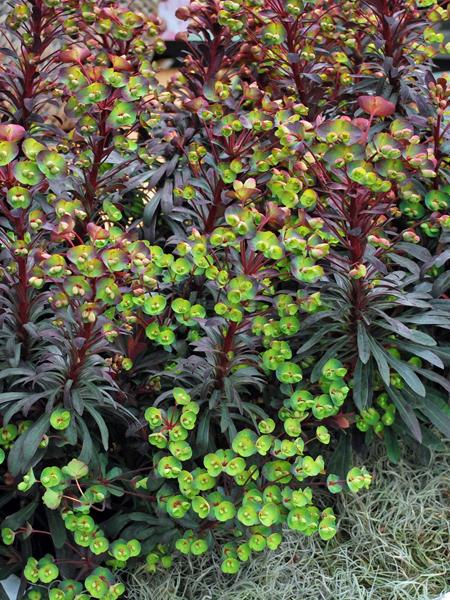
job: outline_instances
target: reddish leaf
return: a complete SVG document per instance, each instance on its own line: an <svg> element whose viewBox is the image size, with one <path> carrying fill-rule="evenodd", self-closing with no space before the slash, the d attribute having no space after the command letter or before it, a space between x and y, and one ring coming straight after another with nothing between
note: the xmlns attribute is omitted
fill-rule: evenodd
<svg viewBox="0 0 450 600"><path fill-rule="evenodd" d="M21 140L25 135L26 131L22 126L14 124L0 124L0 139L5 141L16 142Z"/></svg>
<svg viewBox="0 0 450 600"><path fill-rule="evenodd" d="M120 56L109 54L109 57L111 61L113 68L117 71L133 71L133 67L129 61Z"/></svg>
<svg viewBox="0 0 450 600"><path fill-rule="evenodd" d="M183 102L183 106L189 110L193 112L195 112L205 108L208 107L208 103L204 98L200 97L196 97L196 98L190 100L186 100Z"/></svg>
<svg viewBox="0 0 450 600"><path fill-rule="evenodd" d="M369 125L369 120L365 118L361 117L357 118L356 118L352 121L355 126L362 131L366 131Z"/></svg>
<svg viewBox="0 0 450 600"><path fill-rule="evenodd" d="M380 96L360 96L358 99L358 103L361 108L367 113L373 116L383 117L392 115L395 111L395 105L391 102Z"/></svg>
<svg viewBox="0 0 450 600"><path fill-rule="evenodd" d="M87 48L77 47L73 47L73 48L66 50L60 52L59 58L62 63L76 63L80 64L86 60L90 56L91 52Z"/></svg>
<svg viewBox="0 0 450 600"><path fill-rule="evenodd" d="M350 427L350 423L349 419L345 415L341 413L330 418L330 421L334 422L338 427L342 429L346 429Z"/></svg>

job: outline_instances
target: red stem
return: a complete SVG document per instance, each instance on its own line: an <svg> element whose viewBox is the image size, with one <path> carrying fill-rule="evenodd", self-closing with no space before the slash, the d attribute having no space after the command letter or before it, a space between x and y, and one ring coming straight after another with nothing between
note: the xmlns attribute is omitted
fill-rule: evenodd
<svg viewBox="0 0 450 600"><path fill-rule="evenodd" d="M216 388L223 388L223 380L227 372L230 361L228 357L228 353L232 350L234 342L234 337L238 329L239 325L233 322L229 326L226 334L224 338L219 361L217 366L216 373Z"/></svg>

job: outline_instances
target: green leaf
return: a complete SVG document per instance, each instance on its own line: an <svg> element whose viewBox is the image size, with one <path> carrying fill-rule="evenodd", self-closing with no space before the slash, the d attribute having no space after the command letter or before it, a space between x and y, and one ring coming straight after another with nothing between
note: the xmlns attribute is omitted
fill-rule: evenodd
<svg viewBox="0 0 450 600"><path fill-rule="evenodd" d="M416 368L416 372L428 379L438 384L448 392L450 393L450 381L444 377L428 369Z"/></svg>
<svg viewBox="0 0 450 600"><path fill-rule="evenodd" d="M389 366L384 355L383 350L373 338L369 335L369 340L371 351L377 365L379 373L385 385L390 386L390 371Z"/></svg>
<svg viewBox="0 0 450 600"><path fill-rule="evenodd" d="M440 345L440 346L434 349L433 350L434 353L439 356L439 357L442 361L444 364L444 366L450 366L450 346L448 346Z"/></svg>
<svg viewBox="0 0 450 600"><path fill-rule="evenodd" d="M323 339L324 331L320 329L313 335L298 349L297 354L303 354L315 346L319 341ZM330 315L332 313L318 313L325 317ZM333 328L330 327L329 331Z"/></svg>
<svg viewBox="0 0 450 600"><path fill-rule="evenodd" d="M432 292L433 296L436 298L440 297L443 294L450 288L450 269L442 273L437 277L433 283Z"/></svg>
<svg viewBox="0 0 450 600"><path fill-rule="evenodd" d="M416 416L412 407L407 402L400 393L392 388L387 387L387 391L396 407L401 418L414 438L419 442L422 442L422 434L420 424Z"/></svg>
<svg viewBox="0 0 450 600"><path fill-rule="evenodd" d="M373 392L372 386L371 367L371 363L366 365L358 358L354 373L354 389L353 398L357 407L360 411L365 409L370 405Z"/></svg>
<svg viewBox="0 0 450 600"><path fill-rule="evenodd" d="M388 326L381 321L377 322L380 326L416 343L426 346L436 346L437 344L436 340L427 334L420 331L414 330L409 328L397 319L392 318L382 311L378 309L373 309L377 313L387 322Z"/></svg>
<svg viewBox="0 0 450 600"><path fill-rule="evenodd" d="M52 537L52 541L56 548L59 549L63 547L67 537L66 529L62 518L59 512L55 512L52 510L46 510L46 514L50 532Z"/></svg>
<svg viewBox="0 0 450 600"><path fill-rule="evenodd" d="M396 436L390 427L384 428L384 442L387 454L390 461L397 465L400 459L401 453L400 447Z"/></svg>
<svg viewBox="0 0 450 600"><path fill-rule="evenodd" d="M443 369L445 365L441 359L436 353L415 344L405 342L402 340L397 344L396 344L399 350L405 350L413 355L417 356L424 359L431 364L439 368Z"/></svg>
<svg viewBox="0 0 450 600"><path fill-rule="evenodd" d="M365 327L362 321L358 320L357 325L357 338L358 354L360 359L362 363L366 364L370 357L370 341Z"/></svg>
<svg viewBox="0 0 450 600"><path fill-rule="evenodd" d="M338 474L339 480L345 480L350 467L352 455L351 442L351 436L342 432L331 459L328 462L328 469L330 472Z"/></svg>
<svg viewBox="0 0 450 600"><path fill-rule="evenodd" d="M7 424L15 414L25 409L29 410L31 406L43 397L48 395L48 391L33 394L29 394L17 392L7 392L3 394L0 394L0 404L10 405L8 409L3 412L4 424Z"/></svg>
<svg viewBox="0 0 450 600"><path fill-rule="evenodd" d="M419 279L420 275L420 268L417 262L403 256L397 255L393 253L390 256L393 261L402 267L407 270Z"/></svg>
<svg viewBox="0 0 450 600"><path fill-rule="evenodd" d="M425 262L431 260L431 255L428 249L420 245L408 242L400 242L396 245L398 249L408 254L421 262Z"/></svg>
<svg viewBox="0 0 450 600"><path fill-rule="evenodd" d="M92 438L90 432L82 418L76 415L76 420L80 429L82 434L83 444L79 455L79 459L83 462L90 464L94 455L94 450Z"/></svg>
<svg viewBox="0 0 450 600"><path fill-rule="evenodd" d="M426 392L425 387L420 379L416 374L412 368L405 362L397 359L392 356L389 352L385 352L385 355L388 362L393 368L400 376L410 388L420 396L425 398Z"/></svg>
<svg viewBox="0 0 450 600"><path fill-rule="evenodd" d="M443 266L449 259L450 261L450 249L447 249L442 252L434 257L428 262L424 265L424 269L428 270L429 269L434 266L435 267L439 268Z"/></svg>
<svg viewBox="0 0 450 600"><path fill-rule="evenodd" d="M26 505L16 512L8 516L3 520L1 528L9 528L15 530L21 527L25 523L30 520L38 506L39 503L36 501L32 501Z"/></svg>
<svg viewBox="0 0 450 600"><path fill-rule="evenodd" d="M108 428L102 416L95 408L88 404L86 404L85 407L86 411L89 412L95 421L99 429L102 441L103 448L106 450L108 449L109 441L109 433Z"/></svg>
<svg viewBox="0 0 450 600"><path fill-rule="evenodd" d="M88 474L89 470L88 466L83 462L77 459L72 459L68 464L62 468L62 471L73 479L80 479Z"/></svg>
<svg viewBox="0 0 450 600"><path fill-rule="evenodd" d="M446 438L450 439L450 410L445 400L433 391L427 390L426 400L419 406L419 410L427 417L435 427L444 434Z"/></svg>
<svg viewBox="0 0 450 600"><path fill-rule="evenodd" d="M15 492L5 493L4 491L1 496L0 494L0 509L4 507L3 506L7 505L14 497L15 496Z"/></svg>
<svg viewBox="0 0 450 600"><path fill-rule="evenodd" d="M438 451L446 451L446 446L438 435L433 432L430 428L422 426L422 444L426 449L430 449ZM429 464L429 461L425 464Z"/></svg>
<svg viewBox="0 0 450 600"><path fill-rule="evenodd" d="M151 197L144 207L143 217L143 223L146 228L151 230L152 236L154 236L155 232L157 216L157 212L161 204L162 194L157 192Z"/></svg>
<svg viewBox="0 0 450 600"><path fill-rule="evenodd" d="M409 316L403 319L404 322L410 324L441 327L445 329L450 328L450 319L448 315L444 315L437 311L428 311L427 313Z"/></svg>
<svg viewBox="0 0 450 600"><path fill-rule="evenodd" d="M210 442L210 433L211 429L210 418L210 412L205 412L199 421L197 427L196 447L199 451L201 448L203 452L207 452Z"/></svg>
<svg viewBox="0 0 450 600"><path fill-rule="evenodd" d="M15 476L27 472L32 465L37 449L49 427L50 414L43 414L35 423L16 440L8 456L8 466L11 473Z"/></svg>

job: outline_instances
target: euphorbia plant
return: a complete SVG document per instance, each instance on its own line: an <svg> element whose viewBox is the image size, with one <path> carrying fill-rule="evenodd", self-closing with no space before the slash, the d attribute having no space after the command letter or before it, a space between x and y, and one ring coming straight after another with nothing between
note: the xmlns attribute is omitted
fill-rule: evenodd
<svg viewBox="0 0 450 600"><path fill-rule="evenodd" d="M148 157L137 138L137 113L145 126L152 126L148 111L158 92L152 75L151 58L161 47L156 18L135 14L113 3L43 2L36 0L11 7L3 32L0 104L3 121L0 126L0 186L2 286L2 446L10 449L5 477L4 515L11 516L4 524L4 544L17 543L20 550L3 550L2 576L18 570L31 582L49 583L59 574L44 556L39 564L43 574L35 577L32 558L26 569L22 569L29 555L50 549L42 537L62 525L61 517L45 511L57 511L63 494L52 489L72 474L58 469L76 456L83 468L105 468L105 460L97 453L111 444L105 414L113 415L116 428L121 429L132 415L124 405L124 395L115 381L117 368L127 369L127 362L117 357L111 344L119 332L131 329L126 320L115 317L113 306L138 282L118 272L125 268L120 244L134 240L114 223L125 223L139 212L139 197L134 194L147 175L142 173ZM71 559L72 545L64 540L56 563L66 579ZM34 485L36 464L44 490L40 493ZM97 565L78 556L79 566L88 565L88 572ZM104 248L101 260L96 254ZM43 497L40 507L35 499Z"/></svg>
<svg viewBox="0 0 450 600"><path fill-rule="evenodd" d="M449 386L440 373L448 362L447 348L438 346L440 331L448 326L444 274L433 284L440 271L431 266L445 264L448 217L446 156L444 151L447 129L444 116L447 105L446 81L434 81L428 60L435 50L424 42L441 43L442 37L432 33L432 23L443 17L442 9L429 2L428 13L412 2L345 2L330 7L329 3L227 2L219 5L194 3L192 32L198 35L197 19L202 15L202 48L213 42L203 21L209 18L210 30L216 32L217 24L236 29L235 39L241 39L240 49L202 92L185 73L192 99L183 103L195 116L191 124L198 131L194 142L203 152L188 188L197 186L202 173L209 186L214 182L212 164L222 174L217 193L197 192L198 204L189 196L191 208L202 212L198 228L205 227L204 214L212 214L220 231L231 195L222 188L235 179L240 188L251 177L254 193L249 201L257 207L273 205L272 211L299 210L314 221L319 219L322 238L301 241L320 264L314 267L296 259L304 268L323 269L323 278L311 279L306 293L320 293L322 306L295 335L298 351L312 363L312 383L318 379L321 367L329 358L338 356L348 367L347 382L353 393L349 396L362 414L351 417L363 432L373 428L386 441L392 458L398 457L397 434L404 429L416 440L431 439L433 434L418 423L426 417L447 435L446 396ZM388 391L389 414L384 418L370 405L374 390ZM309 95L320 94L311 108L302 95L313 83L317 83ZM425 262L425 269L412 268L411 258ZM401 418L395 422L394 433L383 428L393 425L395 410ZM416 313L409 310L417 294ZM181 87L182 98L187 95L185 84ZM236 137L245 135L245 146ZM317 48L307 50L315 39ZM327 47L326 61L320 58ZM205 234L212 229L208 220ZM419 114L426 109L428 118Z"/></svg>
<svg viewBox="0 0 450 600"><path fill-rule="evenodd" d="M420 37L421 18L438 19L442 9L419 12L413 2L195 1L177 14L189 20L186 61L179 78L163 90L153 83L151 55L160 48L156 21L106 2L88 3L29 0L8 17L6 58L1 68L3 121L0 126L3 295L4 312L0 334L2 428L0 455L5 490L1 576L21 572L23 590L30 599L115 598L125 592L115 573L142 559L150 571L171 565L173 553L201 555L226 532L233 534L223 546L222 571L233 574L254 553L278 547L284 527L328 540L336 533L334 510L315 501L315 488L355 492L369 485L372 475L363 467L352 467L348 444L361 432L382 437L395 461L399 433L429 445L438 442L428 423L448 432L448 420L443 392L449 385L439 372L450 359L438 332L449 325L444 268L447 257L447 93L445 80L434 81L426 63L431 52ZM48 91L64 113L48 113ZM428 117L419 113L429 103Z"/></svg>
<svg viewBox="0 0 450 600"><path fill-rule="evenodd" d="M6 574L21 569L31 597L38 597L45 585L55 599L82 592L94 597L117 597L123 590L111 573L138 555L146 555L149 568L169 563L172 549L199 554L206 550L219 524L231 521L243 540L239 546L225 548L223 571L234 572L250 552L278 546L282 522L309 535L318 530L325 540L335 534L333 510L314 507L312 491L301 482L321 475L319 483L339 492L347 476L326 473L319 447L330 442L329 428L348 390L334 365L317 388L317 397L301 387L302 369L284 338L298 331L297 311L312 312L319 306L316 296L282 294L273 305L271 277L312 281L323 273L300 236L324 238L319 254L326 253L329 234L321 233L321 223L269 205L262 212L251 204L268 178L242 177L239 157L210 183L217 188L215 209L199 212L202 227L176 230L171 252L140 238L137 230L127 224L120 211L118 193L143 182L143 178L129 182L129 172L148 158L134 135L137 122L147 128L158 121L149 119L148 63L138 57L140 46L125 26L142 33L148 22L112 7L82 7L81 18L70 4L64 17L74 17L79 36L52 52L51 72L62 76L52 90L73 121L66 141L44 112L21 119L10 100L5 100L10 122L2 126L4 213L9 222L4 238L6 316L4 323L2 461L7 459L5 517L2 526ZM188 152L195 181L190 185L180 177L175 196L188 199L201 191L203 148L194 145ZM33 4L25 14L39 31L64 16L54 7ZM243 129L229 114L222 125L224 139L233 135L227 150L231 156L237 146L248 152L252 140L244 131L235 142L233 130ZM264 382L283 387L283 395L266 408L251 401ZM369 484L370 474L357 468L349 473L347 484L354 491ZM21 40L28 26L20 22L14 34ZM228 194L230 207L221 211L222 192ZM4 77L22 57L12 55ZM23 352L12 353L16 340L23 341ZM176 406L151 406L166 402L172 393ZM333 403L321 391L336 389ZM130 440L123 446L125 427L130 427ZM188 389L172 385L185 379ZM228 88L216 90L226 100ZM158 147L156 135L147 146ZM9 509L19 499L19 511ZM53 536L55 549L45 541ZM145 433L144 415L150 426Z"/></svg>

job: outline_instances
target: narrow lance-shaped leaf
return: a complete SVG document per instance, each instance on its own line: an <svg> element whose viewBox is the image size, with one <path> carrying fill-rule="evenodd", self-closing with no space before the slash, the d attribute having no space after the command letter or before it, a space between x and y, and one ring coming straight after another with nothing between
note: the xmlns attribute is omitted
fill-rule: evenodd
<svg viewBox="0 0 450 600"><path fill-rule="evenodd" d="M35 423L16 440L8 456L8 465L9 469L14 476L20 473L25 473L30 467L35 456L36 451L49 427L50 414L43 414Z"/></svg>
<svg viewBox="0 0 450 600"><path fill-rule="evenodd" d="M387 389L388 393L396 407L401 418L407 427L411 434L418 442L422 442L422 434L420 424L414 412L414 410L403 397L400 391L395 390L394 388L388 387Z"/></svg>
<svg viewBox="0 0 450 600"><path fill-rule="evenodd" d="M365 364L358 358L354 373L354 383L353 398L357 407L360 411L366 409L370 404L372 396L372 386L371 367L371 363Z"/></svg>
<svg viewBox="0 0 450 600"><path fill-rule="evenodd" d="M385 351L385 356L388 362L410 388L420 396L425 398L426 392L425 388L420 378L416 374L412 368L406 362L399 360L395 358L389 353Z"/></svg>
<svg viewBox="0 0 450 600"><path fill-rule="evenodd" d="M381 321L377 323L384 328L389 329L401 336L414 342L426 346L436 346L437 344L436 340L429 335L417 330L410 329L399 320L391 317L384 312L375 308L375 312L381 316L386 322L386 324Z"/></svg>
<svg viewBox="0 0 450 600"><path fill-rule="evenodd" d="M370 341L365 327L363 323L358 319L357 326L357 334L358 354L360 359L362 363L366 364L370 357Z"/></svg>

